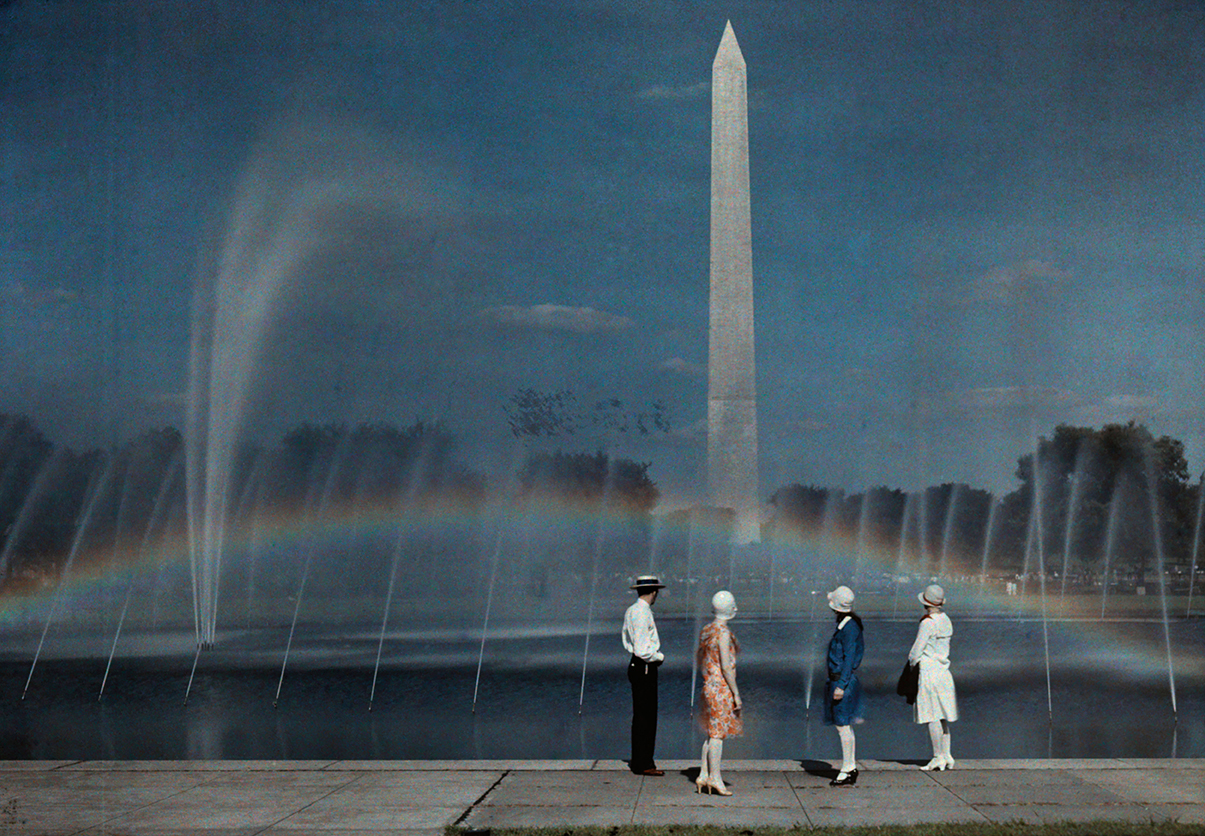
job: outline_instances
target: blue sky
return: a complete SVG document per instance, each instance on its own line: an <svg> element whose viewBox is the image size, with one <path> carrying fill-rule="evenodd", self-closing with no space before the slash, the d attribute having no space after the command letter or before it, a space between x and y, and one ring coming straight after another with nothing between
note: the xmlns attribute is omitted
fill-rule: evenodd
<svg viewBox="0 0 1205 836"><path fill-rule="evenodd" d="M0 77L0 342L6 359L0 410L28 414L53 437L77 445L110 442L163 423L184 427L195 297L216 287L231 310L248 310L250 287L268 290L250 333L227 333L231 359L247 377L245 432L261 439L299 421L447 419L480 466L504 469L514 454L503 407L517 389L572 390L583 404L615 396L634 409L662 401L674 427L667 436L581 435L542 443L583 449L603 444L649 461L670 503L690 501L705 440L710 64L728 18L747 60L763 488L799 481L856 490L875 483L909 488L951 480L1007 491L1017 457L1059 422L1093 425L1136 419L1185 441L1194 473L1205 466L1202 327L1205 250L1205 6L1187 2L1038 2L475 3L152 2L58 3L15 1L0 7L3 73Z"/></svg>

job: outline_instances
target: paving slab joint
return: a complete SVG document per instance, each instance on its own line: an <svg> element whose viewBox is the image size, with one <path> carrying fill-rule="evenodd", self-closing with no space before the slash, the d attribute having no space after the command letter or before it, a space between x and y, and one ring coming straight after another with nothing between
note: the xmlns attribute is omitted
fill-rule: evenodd
<svg viewBox="0 0 1205 836"><path fill-rule="evenodd" d="M502 773L495 782L488 787L475 801L471 803L459 817L452 823L451 827L460 828L468 817L478 805L480 805L488 796L509 774L511 770L507 769L502 771Z"/></svg>

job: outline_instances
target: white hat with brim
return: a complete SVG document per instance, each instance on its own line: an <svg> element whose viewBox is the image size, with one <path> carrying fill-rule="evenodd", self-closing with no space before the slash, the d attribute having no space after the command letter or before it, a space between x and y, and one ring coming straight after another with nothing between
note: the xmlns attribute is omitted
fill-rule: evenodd
<svg viewBox="0 0 1205 836"><path fill-rule="evenodd" d="M852 611L852 606L855 597L853 591L845 586L839 586L832 591L827 593L828 605L833 611L840 613L848 613Z"/></svg>
<svg viewBox="0 0 1205 836"><path fill-rule="evenodd" d="M658 577L650 575L638 576L635 582L629 589L640 591L650 591L656 589L662 589L666 586L661 583Z"/></svg>
<svg viewBox="0 0 1205 836"><path fill-rule="evenodd" d="M945 597L944 589L940 586L935 584L931 584L918 594L918 600L925 606L940 607L944 605Z"/></svg>

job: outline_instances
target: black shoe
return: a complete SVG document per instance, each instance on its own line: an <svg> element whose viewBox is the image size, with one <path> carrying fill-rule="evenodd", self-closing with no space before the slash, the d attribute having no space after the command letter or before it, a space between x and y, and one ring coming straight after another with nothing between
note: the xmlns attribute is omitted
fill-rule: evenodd
<svg viewBox="0 0 1205 836"><path fill-rule="evenodd" d="M830 786L852 786L856 784L859 770L855 769L848 773L840 772L837 777L830 781Z"/></svg>

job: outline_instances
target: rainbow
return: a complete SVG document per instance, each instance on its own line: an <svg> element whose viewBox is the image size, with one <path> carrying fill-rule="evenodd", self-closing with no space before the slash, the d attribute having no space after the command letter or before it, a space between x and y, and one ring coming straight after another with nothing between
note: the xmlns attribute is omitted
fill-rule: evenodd
<svg viewBox="0 0 1205 836"><path fill-rule="evenodd" d="M260 548L303 554L307 549L345 547L372 541L383 543L452 532L478 545L477 565L490 561L494 541L501 536L517 538L522 531L577 532L615 531L632 524L632 517L619 508L601 510L596 503L568 501L561 497L537 495L526 500L480 504L455 498L421 501L401 509L394 498L354 502L333 502L321 509L296 508L262 509L235 520L229 529L228 552L232 560ZM59 583L8 583L0 592L0 632L28 624L31 612L48 612L56 595L65 600L61 606L87 609L112 593L115 583L123 587L139 578L170 573L183 586L189 576L191 555L186 525L178 521L157 532L142 533L142 545L131 548L104 544L81 550ZM1150 641L1142 643L1127 635L1126 620L1085 619L1081 596L1068 598L1031 591L1022 597L1007 596L1000 585L980 583L971 603L977 611L1007 612L1010 618L1066 621L1085 657L1096 657L1103 646L1125 656L1127 665L1138 665L1153 674L1167 665L1167 655ZM916 574L920 558L915 549L901 551L899 544L840 530L795 532L763 547L778 550L790 576L806 561L857 557L861 576ZM638 555L621 572L633 576L657 564L657 541L685 534L661 515L654 519L654 553ZM981 555L949 554L948 577L978 575ZM1175 670L1198 681L1205 680L1205 659L1175 658ZM977 582L953 582L954 589L974 590ZM957 597L953 595L951 612L958 612Z"/></svg>

